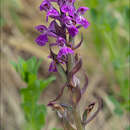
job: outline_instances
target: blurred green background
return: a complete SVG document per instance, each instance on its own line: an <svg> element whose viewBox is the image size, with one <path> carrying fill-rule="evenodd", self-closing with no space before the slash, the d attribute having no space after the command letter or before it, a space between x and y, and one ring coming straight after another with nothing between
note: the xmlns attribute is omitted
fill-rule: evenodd
<svg viewBox="0 0 130 130"><path fill-rule="evenodd" d="M110 92L111 94L110 99L114 102L115 106L117 104L117 108L120 103L120 107L126 110L130 110L129 102L130 104L129 93L130 88L129 83L129 57L130 51L129 44L130 18L130 14L129 1L125 0L124 1L118 0L84 0L85 4L89 7L90 7L90 13L89 11L90 16L91 28L91 35L90 33L91 38L88 40L92 40L89 42L93 42L96 53L98 59L101 64L105 74L108 76L109 80L109 85L111 90ZM116 112L121 112L121 110L117 110ZM117 86L117 91L116 89Z"/></svg>

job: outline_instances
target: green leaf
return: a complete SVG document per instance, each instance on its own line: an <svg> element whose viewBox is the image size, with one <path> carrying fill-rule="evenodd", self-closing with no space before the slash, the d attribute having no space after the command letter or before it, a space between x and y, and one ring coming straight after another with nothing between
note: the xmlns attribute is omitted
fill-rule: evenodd
<svg viewBox="0 0 130 130"><path fill-rule="evenodd" d="M40 130L45 123L45 117L47 113L47 109L46 109L45 105L37 105L37 107L35 109L33 117L34 121L37 125Z"/></svg>
<svg viewBox="0 0 130 130"><path fill-rule="evenodd" d="M38 95L33 93L36 92L32 89L28 88L22 88L20 91L23 103L24 102L36 102L37 96Z"/></svg>
<svg viewBox="0 0 130 130"><path fill-rule="evenodd" d="M82 118L83 122L86 121L88 114L88 110L86 109L83 114Z"/></svg>
<svg viewBox="0 0 130 130"><path fill-rule="evenodd" d="M54 76L53 76L49 77L49 78L45 80L41 80L40 89L42 90L48 86L52 81L56 80L56 77Z"/></svg>
<svg viewBox="0 0 130 130"><path fill-rule="evenodd" d="M63 68L60 64L57 64L57 68L59 73L60 73L61 76L65 83L67 81L66 74Z"/></svg>
<svg viewBox="0 0 130 130"><path fill-rule="evenodd" d="M33 73L34 73L34 70L37 63L35 62L37 62L36 57L33 57L28 60L27 61L28 68L28 72Z"/></svg>
<svg viewBox="0 0 130 130"><path fill-rule="evenodd" d="M37 73L40 66L43 60L41 59L39 59L38 63L35 65L34 72Z"/></svg>
<svg viewBox="0 0 130 130"><path fill-rule="evenodd" d="M26 61L22 63L22 68L24 72L28 72L28 66L26 62Z"/></svg>
<svg viewBox="0 0 130 130"><path fill-rule="evenodd" d="M37 81L37 76L34 74L29 74L28 79L28 84L29 88L31 85L32 87L34 83L35 84L36 79Z"/></svg>
<svg viewBox="0 0 130 130"><path fill-rule="evenodd" d="M37 72L40 65L42 61L41 58L38 62L36 59L36 57L33 57L26 61L24 59L20 58L18 60L18 64L14 63L16 62L11 62L11 63L14 67L18 73L20 73L21 78L27 83L27 87L26 88L22 88L20 91L22 102L21 106L22 106L27 122L27 126L26 124L27 129L32 130L41 130L41 129L45 123L45 118L47 111L45 105L38 105L37 102L39 98L41 93L52 81L56 80L57 79L53 76L48 78L49 79L41 80L42 79L38 80L37 77Z"/></svg>
<svg viewBox="0 0 130 130"><path fill-rule="evenodd" d="M32 112L33 114L32 103L30 102L25 102L27 103L22 103L21 106L24 111L25 117L27 121L33 120L32 119Z"/></svg>

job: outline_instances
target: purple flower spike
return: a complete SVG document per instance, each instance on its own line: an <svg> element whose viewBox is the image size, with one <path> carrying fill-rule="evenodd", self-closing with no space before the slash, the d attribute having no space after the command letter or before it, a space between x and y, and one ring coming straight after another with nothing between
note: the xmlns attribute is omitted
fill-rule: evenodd
<svg viewBox="0 0 130 130"><path fill-rule="evenodd" d="M86 11L90 9L87 7L80 7L77 11L77 13L82 15L85 14Z"/></svg>
<svg viewBox="0 0 130 130"><path fill-rule="evenodd" d="M46 31L47 31L47 27L43 25L39 25L35 27L36 30L42 33Z"/></svg>
<svg viewBox="0 0 130 130"><path fill-rule="evenodd" d="M50 24L49 27L47 27L43 25L39 25L35 27L37 31L39 31L41 34L37 37L35 41L38 45L43 46L48 42L48 38L50 37L54 37L56 40L57 41L53 43L49 43L49 45L50 47L55 46L59 47L60 49L58 53L59 54L55 54L49 68L49 71L54 72L58 71L57 70L56 67L56 63L63 64L68 62L67 59L68 61L67 55L69 54L73 54L74 52L73 50L77 49L81 44L82 43L82 39L81 41L78 45L73 47L73 46L70 42L71 39L75 39L73 38L78 34L80 27L81 27L87 28L90 24L83 16L88 9L89 11L89 8L87 7L79 7L77 10L74 5L75 1L76 0L43 0L43 1L40 6L40 11L45 11L46 13L46 19L48 22L48 17L53 18L53 19ZM54 9L53 3L56 2L59 6L59 12L55 7ZM69 36L69 40L68 38ZM68 43L70 44L67 44Z"/></svg>
<svg viewBox="0 0 130 130"><path fill-rule="evenodd" d="M57 72L56 64L55 61L52 61L49 67L49 72Z"/></svg>
<svg viewBox="0 0 130 130"><path fill-rule="evenodd" d="M68 28L68 30L69 34L73 37L77 35L79 31L78 30L75 26L72 26Z"/></svg>
<svg viewBox="0 0 130 130"><path fill-rule="evenodd" d="M35 41L38 45L43 46L47 43L45 42L48 42L48 38L46 34L42 34L38 36Z"/></svg>

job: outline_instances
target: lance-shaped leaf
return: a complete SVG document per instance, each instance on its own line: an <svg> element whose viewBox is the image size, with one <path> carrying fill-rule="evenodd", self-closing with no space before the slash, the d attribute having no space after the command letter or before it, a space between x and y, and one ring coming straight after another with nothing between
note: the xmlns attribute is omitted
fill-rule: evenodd
<svg viewBox="0 0 130 130"><path fill-rule="evenodd" d="M72 111L72 106L71 106L67 104L63 104L61 103L60 105L70 111Z"/></svg>
<svg viewBox="0 0 130 130"><path fill-rule="evenodd" d="M56 110L57 116L61 119L63 120L61 120L64 126L65 130L74 130L72 126L70 121L69 121L67 116L68 116L67 112L63 106L59 104L57 104L53 102L54 103L50 102L52 103L47 104L52 107L55 112Z"/></svg>
<svg viewBox="0 0 130 130"><path fill-rule="evenodd" d="M74 50L80 47L83 41L83 34L81 34L81 40L77 45L72 47L72 50Z"/></svg>
<svg viewBox="0 0 130 130"><path fill-rule="evenodd" d="M74 106L76 106L80 100L81 96L81 91L79 86L75 87L73 87L71 91L72 97L72 102Z"/></svg>
<svg viewBox="0 0 130 130"><path fill-rule="evenodd" d="M57 101L63 94L64 88L66 87L67 83L65 83L62 87L58 95L54 100L50 101L50 103L53 102Z"/></svg>
<svg viewBox="0 0 130 130"><path fill-rule="evenodd" d="M81 90L81 91L82 96L85 92L88 86L88 78L86 74L84 74L85 76L85 83L82 89Z"/></svg>
<svg viewBox="0 0 130 130"><path fill-rule="evenodd" d="M47 105L53 108L55 110L61 112L59 113L64 113L65 111L65 110L61 105L54 102L51 102Z"/></svg>
<svg viewBox="0 0 130 130"><path fill-rule="evenodd" d="M49 47L50 53L50 58L51 58L56 61L57 61L56 57L58 56L53 52L51 47L52 47L50 43Z"/></svg>
<svg viewBox="0 0 130 130"><path fill-rule="evenodd" d="M63 124L64 130L77 130L72 124L70 121L65 118L63 118Z"/></svg>
<svg viewBox="0 0 130 130"><path fill-rule="evenodd" d="M72 47L72 46L74 43L74 39L70 34L69 37L69 43L67 45L71 47Z"/></svg>
<svg viewBox="0 0 130 130"><path fill-rule="evenodd" d="M61 64L56 64L57 69L60 74L61 75L64 82L67 82L67 76L65 71Z"/></svg>
<svg viewBox="0 0 130 130"><path fill-rule="evenodd" d="M77 73L79 71L82 66L82 60L80 59L72 69L69 73L68 75L69 79L72 79L73 75Z"/></svg>
<svg viewBox="0 0 130 130"><path fill-rule="evenodd" d="M75 55L75 61L76 63L79 59L79 54L77 52Z"/></svg>
<svg viewBox="0 0 130 130"><path fill-rule="evenodd" d="M91 116L86 120L81 123L84 125L86 125L87 124L95 118L101 109L102 107L102 99L98 97L98 107L96 111L94 112L92 116Z"/></svg>
<svg viewBox="0 0 130 130"><path fill-rule="evenodd" d="M55 20L53 20L50 25L49 28L51 31L52 32L58 36L63 37L65 39L66 39L65 30L66 29L64 29L60 26L59 26Z"/></svg>
<svg viewBox="0 0 130 130"><path fill-rule="evenodd" d="M86 121L89 114L92 110L94 107L95 103L91 103L90 105L86 107L82 117L83 122Z"/></svg>
<svg viewBox="0 0 130 130"><path fill-rule="evenodd" d="M63 78L64 82L67 82L67 78L66 73L64 69L60 63L59 65L59 61L57 59L57 55L52 51L51 46L49 46L50 52L50 58L52 58L56 63L56 67L58 71L62 77L62 80Z"/></svg>

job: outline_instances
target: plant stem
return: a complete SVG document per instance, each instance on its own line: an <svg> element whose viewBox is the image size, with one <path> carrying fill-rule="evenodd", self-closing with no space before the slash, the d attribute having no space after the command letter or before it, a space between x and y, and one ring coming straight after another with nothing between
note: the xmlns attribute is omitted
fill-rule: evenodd
<svg viewBox="0 0 130 130"><path fill-rule="evenodd" d="M71 125L70 123L69 125L69 121L66 121L68 120L64 118L62 122L64 129L65 130L75 130Z"/></svg>
<svg viewBox="0 0 130 130"><path fill-rule="evenodd" d="M80 116L79 112L77 110L75 105L71 105L73 106L72 111L73 117L75 121L75 123L77 130L83 130ZM70 72L75 64L75 59L73 55L69 55L68 57L68 61L67 68L68 72ZM69 41L73 46L74 44L74 40L70 35L69 40Z"/></svg>
<svg viewBox="0 0 130 130"><path fill-rule="evenodd" d="M73 109L73 115L75 122L77 130L83 130L82 124L81 123L80 115L78 111L77 111L75 107Z"/></svg>

